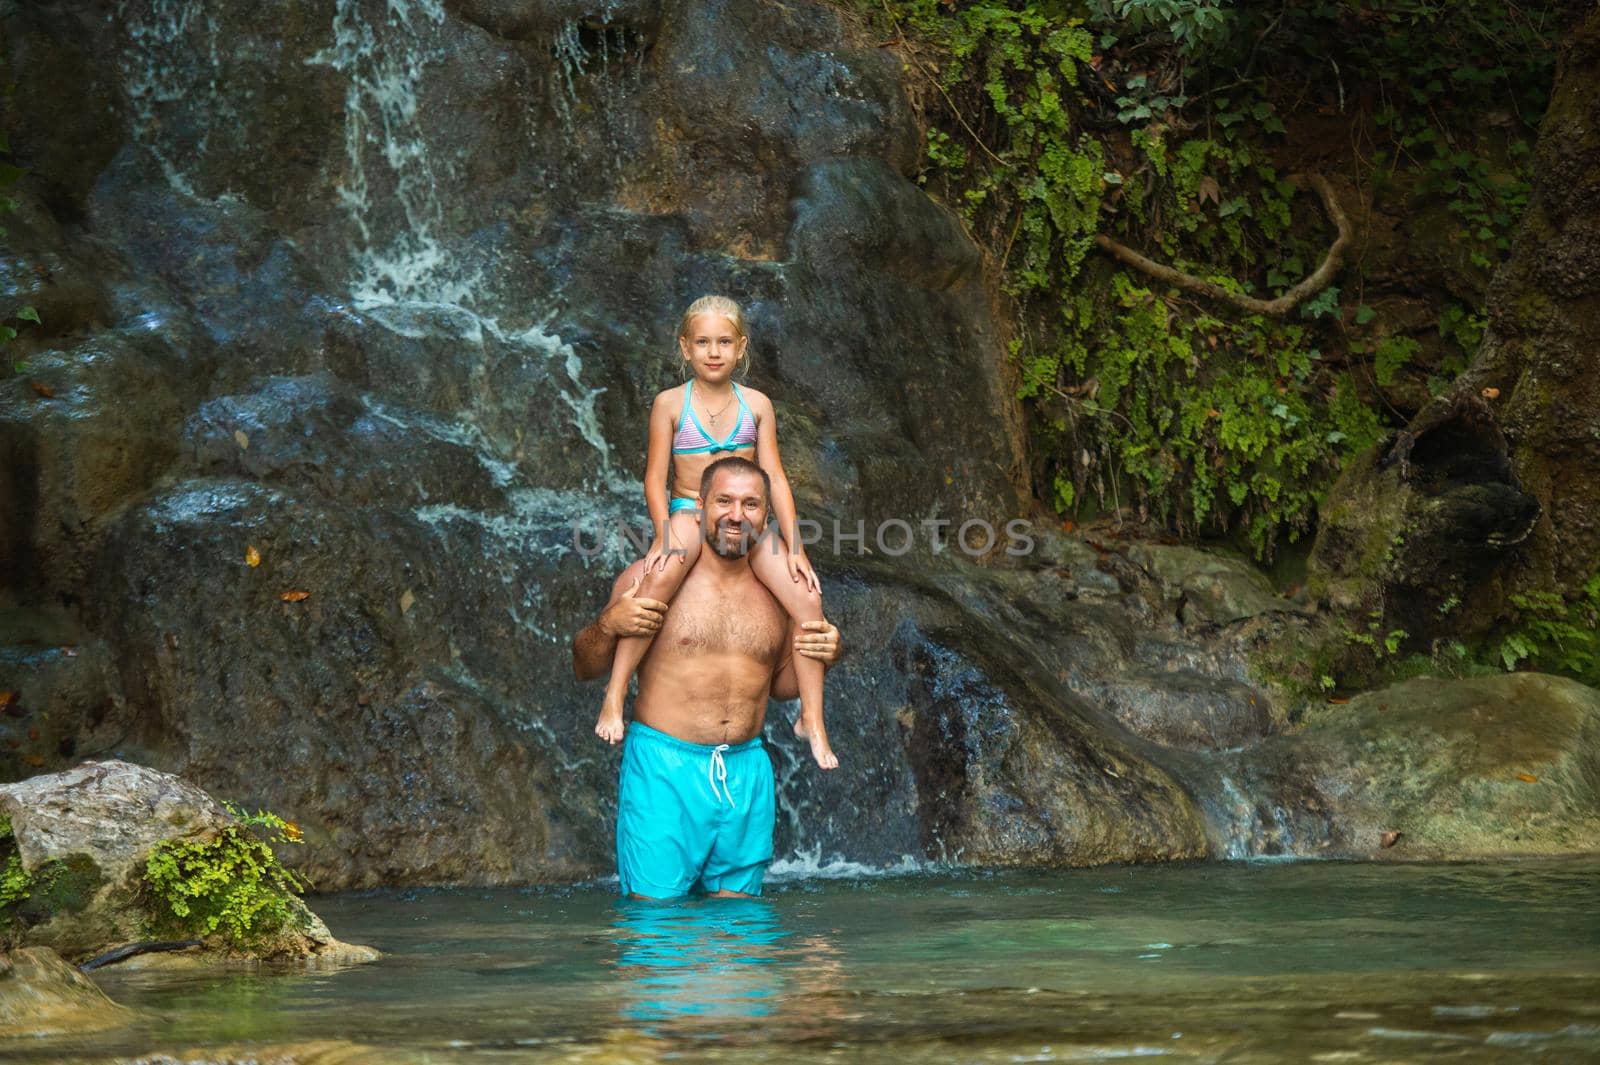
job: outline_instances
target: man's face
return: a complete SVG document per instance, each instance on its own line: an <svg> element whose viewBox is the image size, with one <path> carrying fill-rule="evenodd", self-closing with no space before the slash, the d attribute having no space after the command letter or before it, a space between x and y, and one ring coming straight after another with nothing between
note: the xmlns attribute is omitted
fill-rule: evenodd
<svg viewBox="0 0 1600 1065"><path fill-rule="evenodd" d="M710 495L702 500L704 539L711 550L721 557L730 559L743 558L765 527L767 515L767 501L761 476L754 472L718 471L710 487Z"/></svg>

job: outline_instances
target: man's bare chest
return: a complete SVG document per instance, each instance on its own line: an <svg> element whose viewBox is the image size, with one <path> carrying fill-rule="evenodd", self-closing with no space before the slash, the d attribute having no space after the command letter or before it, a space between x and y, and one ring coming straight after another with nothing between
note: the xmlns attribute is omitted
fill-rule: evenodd
<svg viewBox="0 0 1600 1065"><path fill-rule="evenodd" d="M692 573L670 605L664 625L655 642L655 647L670 654L744 654L756 661L769 665L776 663L785 628L783 612L769 592L753 579L731 595L723 591L714 583L697 581Z"/></svg>

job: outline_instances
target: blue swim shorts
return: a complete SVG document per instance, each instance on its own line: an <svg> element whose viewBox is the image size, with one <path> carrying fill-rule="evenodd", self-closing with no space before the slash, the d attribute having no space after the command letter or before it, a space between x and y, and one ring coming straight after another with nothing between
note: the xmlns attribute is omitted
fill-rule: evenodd
<svg viewBox="0 0 1600 1065"><path fill-rule="evenodd" d="M619 790L617 858L620 892L659 899L676 898L694 892L732 891L760 895L764 874L773 856L774 778L772 763L759 737L737 745L704 745L687 742L633 721L626 732Z"/></svg>

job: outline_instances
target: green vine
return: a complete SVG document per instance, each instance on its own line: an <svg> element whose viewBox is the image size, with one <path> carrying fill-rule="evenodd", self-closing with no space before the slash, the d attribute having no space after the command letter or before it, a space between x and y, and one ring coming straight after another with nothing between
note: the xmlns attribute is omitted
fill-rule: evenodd
<svg viewBox="0 0 1600 1065"><path fill-rule="evenodd" d="M1090 252L1100 234L1230 291L1266 298L1286 292L1319 264L1329 241L1327 223L1276 164L1291 124L1338 113L1357 136L1358 180L1405 197L1406 211L1437 203L1475 269L1501 260L1526 197L1528 150L1552 75L1550 35L1539 8L1397 0L1375 5L1317 0L1256 10L1211 0L981 0L957 5L934 0L858 0L857 11L900 50L931 90L924 185L963 216L974 236L991 249L1019 311L1013 350L1035 446L1041 494L1065 516L1086 517L1110 507L1192 537L1240 534L1260 558L1313 527L1319 502L1346 459L1403 420L1385 393L1415 373L1436 393L1464 368L1482 335L1482 307L1457 302L1444 306L1432 347L1362 303L1360 269L1349 269L1284 323L1200 303Z"/></svg>

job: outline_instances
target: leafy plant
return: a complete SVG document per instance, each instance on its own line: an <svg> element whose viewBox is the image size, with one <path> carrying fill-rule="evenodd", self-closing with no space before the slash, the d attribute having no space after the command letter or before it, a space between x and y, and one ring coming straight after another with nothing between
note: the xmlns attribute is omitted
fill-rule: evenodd
<svg viewBox="0 0 1600 1065"><path fill-rule="evenodd" d="M235 821L211 839L166 840L153 849L146 862L145 883L154 901L156 931L167 927L177 932L202 936L218 935L232 947L245 948L285 926L296 912L289 899L306 888L303 879L280 863L269 844L300 842L300 832L294 825L267 811L247 812L228 804Z"/></svg>
<svg viewBox="0 0 1600 1065"><path fill-rule="evenodd" d="M15 845L12 826L8 818L0 814L0 854L5 854L3 867L0 867L0 911L29 897L33 886L33 879L23 868L19 850Z"/></svg>
<svg viewBox="0 0 1600 1065"><path fill-rule="evenodd" d="M1525 665L1574 677L1592 685L1600 683L1600 570L1570 599L1554 592L1540 591L1512 595L1509 600L1515 611L1510 629L1502 633L1494 647L1495 656L1507 671L1515 670Z"/></svg>
<svg viewBox="0 0 1600 1065"><path fill-rule="evenodd" d="M1272 161L1291 119L1343 113L1359 138L1357 184L1403 189L1418 209L1443 204L1451 244L1490 264L1502 256L1526 195L1527 151L1552 78L1551 26L1541 7L1407 0L1250 6L1219 0L977 0L857 0L857 10L900 47L909 72L927 80L928 153L920 181L961 215L975 238L990 248L1016 309L1015 357L1043 495L1064 516L1110 506L1188 536L1241 534L1260 558L1312 527L1320 500L1345 460L1378 438L1395 415L1350 367L1371 358L1381 387L1420 359L1422 344L1404 335L1371 348L1365 330L1378 312L1361 304L1347 317L1344 303L1363 283L1356 265L1302 304L1291 323L1247 314L1191 297L1088 250L1103 236L1229 292L1259 296L1286 292L1313 271L1327 250L1329 225ZM1452 303L1439 320L1444 349L1428 380L1436 393L1464 368L1483 332L1482 308Z"/></svg>

